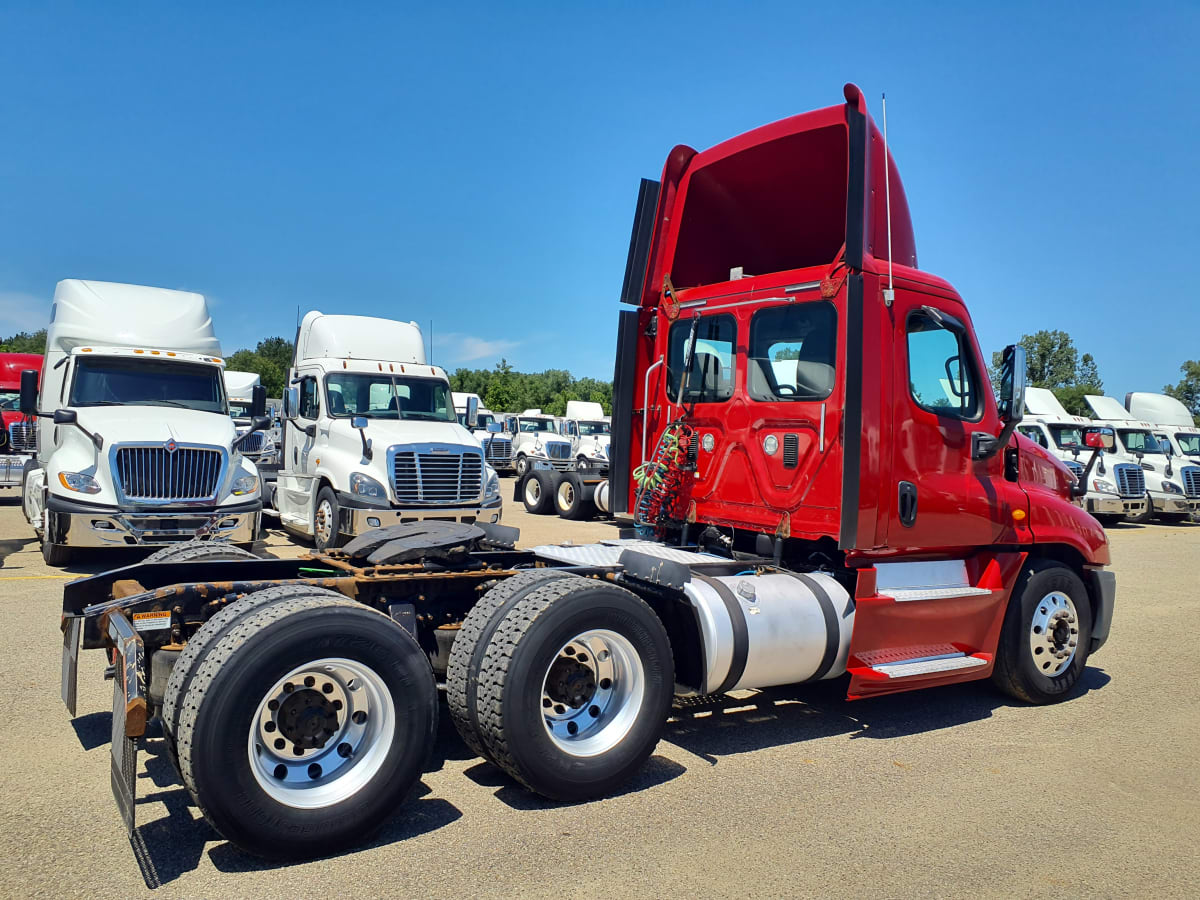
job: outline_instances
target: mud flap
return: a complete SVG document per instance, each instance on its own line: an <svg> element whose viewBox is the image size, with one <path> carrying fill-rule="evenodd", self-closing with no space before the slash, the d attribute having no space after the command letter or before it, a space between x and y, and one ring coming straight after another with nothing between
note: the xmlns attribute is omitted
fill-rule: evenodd
<svg viewBox="0 0 1200 900"><path fill-rule="evenodd" d="M138 741L145 731L148 708L146 686L144 647L140 636L119 609L108 613L108 635L118 654L114 684L111 745L111 785L114 797L130 838L134 833Z"/></svg>
<svg viewBox="0 0 1200 900"><path fill-rule="evenodd" d="M135 826L137 751L137 738L127 737L127 708L122 679L114 677L111 753L111 785L113 794L129 836L133 836Z"/></svg>
<svg viewBox="0 0 1200 900"><path fill-rule="evenodd" d="M78 617L71 617L64 622L61 683L61 697L71 717L75 718L77 701L77 675L81 633L83 620Z"/></svg>

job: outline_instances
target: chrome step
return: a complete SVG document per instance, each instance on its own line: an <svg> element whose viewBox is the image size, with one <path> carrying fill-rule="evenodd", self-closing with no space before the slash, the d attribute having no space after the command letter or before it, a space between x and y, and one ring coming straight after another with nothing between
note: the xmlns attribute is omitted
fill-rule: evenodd
<svg viewBox="0 0 1200 900"><path fill-rule="evenodd" d="M991 590L984 588L965 586L954 586L952 587L930 587L896 588L876 590L878 596L889 597L899 602L989 595Z"/></svg>
<svg viewBox="0 0 1200 900"><path fill-rule="evenodd" d="M902 678L977 667L987 665L988 660L975 656L970 656L960 653L917 658L870 666L871 670L892 678Z"/></svg>

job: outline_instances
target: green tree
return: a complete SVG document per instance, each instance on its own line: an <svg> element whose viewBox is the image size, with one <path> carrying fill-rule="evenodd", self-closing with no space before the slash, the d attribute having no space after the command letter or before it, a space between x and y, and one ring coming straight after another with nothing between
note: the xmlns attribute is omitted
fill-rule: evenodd
<svg viewBox="0 0 1200 900"><path fill-rule="evenodd" d="M1069 413L1076 415L1091 415L1084 397L1088 394L1103 394L1103 386L1094 357L1087 353L1080 355L1069 334L1060 330L1042 330L1030 335L1023 335L1019 343L1025 348L1027 360L1027 382L1029 386L1050 389ZM993 386L999 385L998 375L1002 360L1002 353L993 353L990 370Z"/></svg>
<svg viewBox="0 0 1200 900"><path fill-rule="evenodd" d="M228 370L252 372L259 375L261 381L267 392L268 397L275 398L281 397L293 356L293 343L282 337L271 337L260 341L254 350L242 349L235 352L226 358L226 366Z"/></svg>
<svg viewBox="0 0 1200 900"><path fill-rule="evenodd" d="M1189 360L1180 365L1180 370L1184 377L1174 386L1164 386L1163 392L1176 398L1186 406L1196 420L1200 423L1200 360Z"/></svg>
<svg viewBox="0 0 1200 900"><path fill-rule="evenodd" d="M44 354L47 334L46 328L33 332L21 332L0 341L0 352L15 353Z"/></svg>

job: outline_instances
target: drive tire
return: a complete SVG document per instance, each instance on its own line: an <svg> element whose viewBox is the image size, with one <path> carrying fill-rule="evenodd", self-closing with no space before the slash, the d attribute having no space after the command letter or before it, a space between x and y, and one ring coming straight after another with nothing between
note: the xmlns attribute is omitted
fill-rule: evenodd
<svg viewBox="0 0 1200 900"><path fill-rule="evenodd" d="M257 560L262 557L240 546L220 541L189 541L160 548L143 559L143 563L177 562L194 561L198 562L211 561Z"/></svg>
<svg viewBox="0 0 1200 900"><path fill-rule="evenodd" d="M1050 560L1033 560L1019 577L1008 605L997 650L991 681L1004 692L1027 703L1045 704L1062 701L1076 684L1086 666L1092 632L1092 609L1087 591L1078 574L1060 563ZM1075 642L1073 648L1064 644L1063 651L1074 650L1064 670L1053 675L1046 674L1045 669L1058 664L1050 653L1036 650L1030 645L1038 641L1036 613L1044 613L1064 604L1065 597L1076 621L1059 624L1065 638Z"/></svg>
<svg viewBox="0 0 1200 900"><path fill-rule="evenodd" d="M324 551L340 547L344 542L344 538L340 531L340 507L335 492L326 484L318 493L313 513L313 539L317 551ZM330 524L326 530L323 523L327 518Z"/></svg>
<svg viewBox="0 0 1200 900"><path fill-rule="evenodd" d="M197 668L210 650L243 617L270 603L281 600L305 597L321 597L332 600L343 599L341 594L322 588L294 584L274 586L250 593L219 611L200 627L185 645L171 670L164 693L160 715L168 757L179 772L176 737L182 703ZM225 558L242 558L237 555ZM165 548L171 550L183 548Z"/></svg>
<svg viewBox="0 0 1200 900"><path fill-rule="evenodd" d="M522 484L522 497L525 508L530 514L541 515L552 513L554 504L555 486L552 472L548 470L532 470L525 478Z"/></svg>
<svg viewBox="0 0 1200 900"><path fill-rule="evenodd" d="M657 615L635 594L606 582L571 575L536 588L504 615L487 646L479 671L478 696L479 731L491 758L504 771L531 790L555 801L578 801L610 794L641 768L652 753L665 725L673 692L673 663L669 639ZM598 696L603 677L571 712L584 718L602 702L608 704L591 725L586 722L575 738L552 737L544 705L547 685L556 680L550 670L562 660L577 660L578 654L567 656L565 651L586 635L610 635L614 676L607 701ZM564 748L574 740L595 742L572 751ZM618 654L629 663L615 676ZM624 704L612 705L623 690L630 693ZM550 712L559 714L551 701Z"/></svg>
<svg viewBox="0 0 1200 900"><path fill-rule="evenodd" d="M561 479L554 493L556 509L560 517L570 520L582 520L591 518L595 512L595 506L591 499L591 492L578 473L567 473Z"/></svg>
<svg viewBox="0 0 1200 900"><path fill-rule="evenodd" d="M381 613L344 599L296 598L269 604L244 617L208 651L185 695L178 731L181 776L199 809L218 832L246 852L274 860L324 857L361 842L390 816L420 778L436 736L437 700L434 678L426 655L412 636ZM280 758L259 748L268 699L281 683L310 667L338 684L347 700L339 709L347 712L363 701L351 716L330 712L339 731L314 751L325 755L287 760L300 768L281 782L261 771L263 759L268 768ZM327 745L346 739L352 718L364 736L350 757ZM320 760L336 775L326 782L319 767L308 785L303 772L310 757ZM314 682L303 681L281 696L298 698L310 694L323 703ZM355 667L359 675L340 680L326 662ZM307 807L281 801L273 792L302 798ZM284 723L286 700L275 715Z"/></svg>
<svg viewBox="0 0 1200 900"><path fill-rule="evenodd" d="M466 616L452 646L446 672L446 700L451 719L463 740L476 756L491 759L478 731L477 702L478 669L495 629L508 611L533 590L548 582L566 577L568 573L552 569L534 569L521 572L502 581L485 593Z"/></svg>

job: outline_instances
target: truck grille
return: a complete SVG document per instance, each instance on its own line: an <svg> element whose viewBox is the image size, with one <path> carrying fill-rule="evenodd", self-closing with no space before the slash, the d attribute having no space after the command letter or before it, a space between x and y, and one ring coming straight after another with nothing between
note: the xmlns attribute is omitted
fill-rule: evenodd
<svg viewBox="0 0 1200 900"><path fill-rule="evenodd" d="M510 460L512 455L512 441L508 438L490 437L483 443L486 460L490 462L495 461L502 462L506 462Z"/></svg>
<svg viewBox="0 0 1200 900"><path fill-rule="evenodd" d="M1144 473L1140 466L1131 464L1120 464L1113 467L1119 494L1124 497L1143 497L1145 493L1145 484Z"/></svg>
<svg viewBox="0 0 1200 900"><path fill-rule="evenodd" d="M199 501L216 499L225 456L220 450L185 447L178 447L172 451L161 445L149 446L118 447L115 454L114 477L119 489L127 499L159 502L166 501Z"/></svg>
<svg viewBox="0 0 1200 900"><path fill-rule="evenodd" d="M547 442L546 447L547 456L551 459L565 460L570 458L571 447L569 443L555 441L557 442Z"/></svg>
<svg viewBox="0 0 1200 900"><path fill-rule="evenodd" d="M1083 465L1076 461L1068 460L1063 462L1075 477L1077 481L1082 480L1085 469Z"/></svg>
<svg viewBox="0 0 1200 900"><path fill-rule="evenodd" d="M22 422L13 422L8 427L9 439L12 450L19 452L31 452L37 450L37 434L36 425Z"/></svg>
<svg viewBox="0 0 1200 900"><path fill-rule="evenodd" d="M1200 498L1200 467L1194 466L1190 466L1182 468L1182 478L1184 485L1186 496L1190 498Z"/></svg>
<svg viewBox="0 0 1200 900"><path fill-rule="evenodd" d="M396 451L393 462L393 485L398 503L456 504L478 501L482 492L483 460L480 452L430 453L407 451Z"/></svg>
<svg viewBox="0 0 1200 900"><path fill-rule="evenodd" d="M265 440L265 435L261 432L256 432L247 437L240 446L242 453L254 453L261 452L263 448Z"/></svg>

